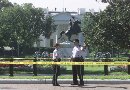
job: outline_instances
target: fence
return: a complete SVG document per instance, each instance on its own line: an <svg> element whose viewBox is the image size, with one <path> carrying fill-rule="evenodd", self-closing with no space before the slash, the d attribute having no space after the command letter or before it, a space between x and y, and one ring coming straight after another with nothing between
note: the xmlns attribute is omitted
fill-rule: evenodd
<svg viewBox="0 0 130 90"><path fill-rule="evenodd" d="M95 58L96 59L90 59L88 58L84 61L86 62L69 62L70 58L66 58L61 61L63 62L54 62L53 63L52 58L0 58L0 66L5 66L6 64L8 68L9 66L9 76L14 76L14 66L19 65L32 65L33 71L33 75L35 76L39 75L37 73L37 65L41 64L48 65L56 64L67 65L91 65L95 66L96 65L100 65L104 66L104 75L108 75L109 74L108 70L108 66L111 65L127 65L128 69L128 74L130 74L130 59L128 58L103 58L99 60Z"/></svg>

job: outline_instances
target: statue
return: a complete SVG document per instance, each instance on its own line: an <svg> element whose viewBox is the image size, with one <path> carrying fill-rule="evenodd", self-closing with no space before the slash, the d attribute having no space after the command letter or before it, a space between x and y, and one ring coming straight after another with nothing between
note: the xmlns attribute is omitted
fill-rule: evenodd
<svg viewBox="0 0 130 90"><path fill-rule="evenodd" d="M81 32L81 28L80 28L79 24L81 24L81 22L77 20L73 22L72 22L71 18L69 22L70 27L66 32L62 31L61 30L60 37L57 39L60 39L64 33L68 38L68 41L71 41L71 37L73 34L77 34L76 35ZM72 17L73 19L75 18L73 17Z"/></svg>
<svg viewBox="0 0 130 90"><path fill-rule="evenodd" d="M59 40L62 41L60 44L63 57L66 58L71 58L73 48L74 44L73 44L72 40L77 38L77 40L78 38L80 42L79 42L81 46L83 45L84 41L83 31L82 33L80 26L78 25L82 23L81 22L77 20L73 19L75 18L73 16L72 19L69 20L69 26L70 26L68 30L66 31L61 31L60 33L60 37L57 39L61 39Z"/></svg>

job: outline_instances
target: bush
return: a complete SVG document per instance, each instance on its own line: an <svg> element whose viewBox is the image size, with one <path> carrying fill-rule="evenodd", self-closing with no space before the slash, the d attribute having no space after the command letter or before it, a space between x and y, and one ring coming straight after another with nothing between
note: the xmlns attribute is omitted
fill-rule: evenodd
<svg viewBox="0 0 130 90"><path fill-rule="evenodd" d="M22 66L14 67L14 72L18 74L19 73L32 73L33 71L33 65L24 65L26 66ZM41 65L37 65L37 73L40 74L53 74L53 70L51 65L47 65L43 66ZM0 67L0 74L5 74L9 73L9 67L7 66L5 67ZM66 68L62 66L61 67L61 73L64 72L66 72Z"/></svg>

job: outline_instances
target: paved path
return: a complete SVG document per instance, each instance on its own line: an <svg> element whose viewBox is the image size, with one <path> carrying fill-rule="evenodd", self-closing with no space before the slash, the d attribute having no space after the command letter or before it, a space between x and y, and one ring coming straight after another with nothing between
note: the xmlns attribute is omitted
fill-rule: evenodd
<svg viewBox="0 0 130 90"><path fill-rule="evenodd" d="M69 84L61 84L61 86L52 86L52 84L0 84L0 90L130 90L130 85L128 84L85 84L85 86L81 87L77 86L73 86Z"/></svg>
<svg viewBox="0 0 130 90"><path fill-rule="evenodd" d="M0 79L0 84L51 84L52 83L52 79ZM130 84L130 79L125 80L115 79L103 79L105 80L97 79L84 79L84 83L87 84ZM58 79L58 83L63 84L71 84L72 83L72 79Z"/></svg>

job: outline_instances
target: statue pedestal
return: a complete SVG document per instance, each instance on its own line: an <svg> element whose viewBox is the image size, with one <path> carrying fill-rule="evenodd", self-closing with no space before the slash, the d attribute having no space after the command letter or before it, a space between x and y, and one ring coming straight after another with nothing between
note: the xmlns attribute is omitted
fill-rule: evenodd
<svg viewBox="0 0 130 90"><path fill-rule="evenodd" d="M71 58L72 54L73 46L74 48L74 43L70 41L66 40L65 42L60 43L62 54L64 59L65 58ZM79 33L76 35L77 34L72 35L71 40L73 41L75 39L79 39L79 43L82 47L84 43L84 37L82 32L81 32Z"/></svg>
<svg viewBox="0 0 130 90"><path fill-rule="evenodd" d="M60 43L62 54L63 58L71 58L72 54L72 50L74 46L74 44L73 43L69 41L65 41L65 42Z"/></svg>

